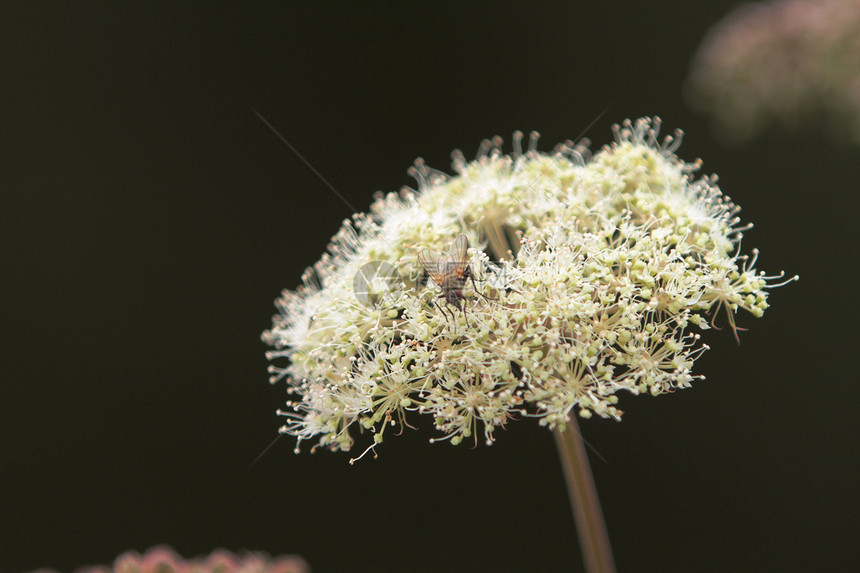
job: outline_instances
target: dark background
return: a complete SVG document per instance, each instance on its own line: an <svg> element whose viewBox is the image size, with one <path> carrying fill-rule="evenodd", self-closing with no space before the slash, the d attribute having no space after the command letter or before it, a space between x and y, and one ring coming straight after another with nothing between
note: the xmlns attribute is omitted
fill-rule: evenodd
<svg viewBox="0 0 860 573"><path fill-rule="evenodd" d="M366 209L374 192L412 184L405 171L417 155L445 171L454 147L473 155L483 137L537 129L544 149L579 134L607 107L608 111L587 133L597 147L610 141L612 122L653 114L688 133L679 155L702 159L755 226L744 246L761 248L760 269L801 274L801 282L774 291L764 320L741 316L741 346L726 331L706 337L712 348L696 366L708 379L685 391L659 398L622 396L623 423L595 420L582 423L583 434L608 462L592 458L619 571L846 571L857 565L857 226L860 147L843 147L815 133L798 138L771 133L744 149L725 148L684 100L681 87L701 35L736 3L732 2L596 2L402 5L274 3L195 4L100 2L4 2L0 11L3 278L0 506L0 571L14 573L49 566L67 572L87 563L110 563L119 553L167 542L187 557L222 547L302 554L317 572L582 570L575 532L551 434L529 420L512 423L493 447L428 443L430 426L387 440L376 459L348 466L349 454L292 454L293 440L282 439L255 465L250 464L276 434L285 387L268 385L261 331L268 327L279 290L294 287L350 211L252 112L254 106L358 209Z"/></svg>

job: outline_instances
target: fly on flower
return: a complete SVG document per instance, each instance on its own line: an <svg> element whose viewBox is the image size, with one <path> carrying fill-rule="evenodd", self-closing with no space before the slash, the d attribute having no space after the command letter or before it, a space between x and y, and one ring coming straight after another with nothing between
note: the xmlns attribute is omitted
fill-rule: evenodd
<svg viewBox="0 0 860 573"><path fill-rule="evenodd" d="M452 243L449 252L438 252L428 249L423 249L418 255L418 259L425 271L441 289L442 293L439 297L444 299L449 305L459 309L463 308L463 302L466 298L462 291L470 279L477 293L477 288L467 256L468 241L465 235L460 235Z"/></svg>

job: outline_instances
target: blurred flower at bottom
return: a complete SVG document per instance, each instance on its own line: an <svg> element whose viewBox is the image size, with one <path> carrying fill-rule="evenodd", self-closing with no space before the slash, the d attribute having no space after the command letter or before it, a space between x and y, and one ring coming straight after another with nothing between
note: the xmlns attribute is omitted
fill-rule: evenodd
<svg viewBox="0 0 860 573"><path fill-rule="evenodd" d="M310 573L310 566L300 557L291 555L272 557L260 552L246 552L235 554L223 549L219 549L202 558L184 559L168 546L161 545L149 549L142 555L134 551L129 551L119 556L111 566L101 565L86 566L76 569L74 573ZM56 573L56 570L45 568L31 573Z"/></svg>

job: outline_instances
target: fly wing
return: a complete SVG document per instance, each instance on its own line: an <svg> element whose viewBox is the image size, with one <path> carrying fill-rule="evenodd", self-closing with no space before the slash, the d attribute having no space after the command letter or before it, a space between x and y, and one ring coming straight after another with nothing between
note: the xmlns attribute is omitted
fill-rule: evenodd
<svg viewBox="0 0 860 573"><path fill-rule="evenodd" d="M453 267L447 270L455 272L458 276L462 275L465 268L468 264L467 252L468 246L468 241L466 236L461 234L454 241L451 246L450 257L450 263Z"/></svg>
<svg viewBox="0 0 860 573"><path fill-rule="evenodd" d="M435 251L428 249L424 249L418 253L418 259L424 270L438 285L442 285L444 281L446 263L444 255Z"/></svg>

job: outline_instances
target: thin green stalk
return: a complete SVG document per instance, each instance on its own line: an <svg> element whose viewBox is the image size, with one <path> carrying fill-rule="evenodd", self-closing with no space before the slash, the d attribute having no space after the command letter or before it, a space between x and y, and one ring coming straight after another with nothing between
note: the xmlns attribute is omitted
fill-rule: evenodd
<svg viewBox="0 0 860 573"><path fill-rule="evenodd" d="M586 573L615 573L615 567L608 535L588 459L575 417L571 414L565 430L556 429L554 433L566 482L580 542Z"/></svg>

